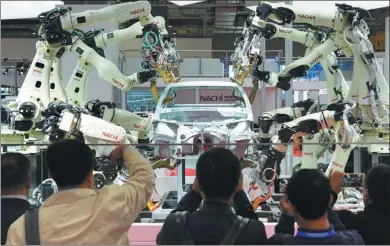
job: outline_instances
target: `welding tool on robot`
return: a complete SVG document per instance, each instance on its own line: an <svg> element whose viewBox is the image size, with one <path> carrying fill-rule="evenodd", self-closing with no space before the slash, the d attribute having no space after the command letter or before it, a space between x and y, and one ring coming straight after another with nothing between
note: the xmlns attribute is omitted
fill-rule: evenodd
<svg viewBox="0 0 390 246"><path fill-rule="evenodd" d="M234 43L235 48L235 52L232 54L231 59L233 66L234 72L234 76L230 77L231 80L241 86L243 85L244 81L247 76L252 70L254 66L258 67L262 64L263 60L260 54L261 44L261 34L258 28L254 28L250 25L252 17L249 17L247 21L245 22L243 31L241 36L237 37Z"/></svg>
<svg viewBox="0 0 390 246"><path fill-rule="evenodd" d="M303 136L309 134L315 134L319 132L323 129L333 128L336 136L336 150L329 168L332 170L339 170L343 171L351 151L359 139L359 135L360 131L357 126L355 117L352 117L351 110L356 107L356 103L349 100L328 105L326 110L301 117L287 123L282 124L282 128L277 132L279 133L271 138L272 145L265 155L260 156L261 161L258 166L251 175L256 183L269 185L280 172L280 162L285 156L288 144L293 136Z"/></svg>

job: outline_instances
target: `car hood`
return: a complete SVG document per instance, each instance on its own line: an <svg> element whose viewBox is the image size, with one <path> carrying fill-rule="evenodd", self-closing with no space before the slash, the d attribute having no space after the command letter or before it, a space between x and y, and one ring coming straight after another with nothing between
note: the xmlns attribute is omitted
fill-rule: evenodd
<svg viewBox="0 0 390 246"><path fill-rule="evenodd" d="M157 110L154 116L153 121L167 121L172 123L181 124L185 124L193 122L177 121L173 120L161 119L161 114L167 114L171 113L174 114L181 113L185 114L191 112L217 112L225 119L221 120L216 120L223 124L228 124L232 122L241 121L245 120L246 121L253 121L252 109L248 108L238 108L216 107L212 107L208 106L206 107L189 107L177 108L161 109ZM213 122L213 120L209 121L201 122L195 122L198 124L209 124Z"/></svg>

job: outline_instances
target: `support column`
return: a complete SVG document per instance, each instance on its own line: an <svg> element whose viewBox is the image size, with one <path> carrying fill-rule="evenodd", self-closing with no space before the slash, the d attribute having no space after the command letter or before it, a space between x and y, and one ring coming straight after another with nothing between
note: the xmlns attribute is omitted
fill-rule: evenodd
<svg viewBox="0 0 390 246"><path fill-rule="evenodd" d="M266 92L266 86L264 83L263 85L259 84L261 85L260 94L260 115L262 115L265 111L266 113L266 105L267 101ZM265 71L266 55L266 42L264 38L262 38L261 41L261 45L260 52L261 52L260 56L263 57L263 61L259 68L258 67L259 71ZM253 119L256 121L257 121L257 119Z"/></svg>
<svg viewBox="0 0 390 246"><path fill-rule="evenodd" d="M13 94L15 95L13 96L17 96L18 94L18 76L17 65L17 61L15 64L14 70L13 68L14 72L14 84L15 90Z"/></svg>
<svg viewBox="0 0 390 246"><path fill-rule="evenodd" d="M289 144L285 159L285 166L281 167L282 173L284 169L285 171L284 175L287 175L292 173L292 169L294 164L293 161L293 146ZM292 64L293 56L293 45L292 41L286 40L285 41L285 64L286 68L291 62ZM292 87L290 90L286 91L285 103L285 107L289 107L293 105L294 95L293 97L293 92ZM286 3L292 5L293 0L288 0L290 1L285 1ZM286 26L289 28L292 28L292 24L290 24Z"/></svg>
<svg viewBox="0 0 390 246"><path fill-rule="evenodd" d="M388 83L390 82L389 75L389 71L390 61L389 63L390 55L390 37L389 33L390 23L390 18L388 15L385 20L385 50L384 69L384 75Z"/></svg>
<svg viewBox="0 0 390 246"><path fill-rule="evenodd" d="M116 88L118 94L120 95L121 99L119 103L121 104L119 105L118 103L117 106L118 108L127 109L127 92L122 91ZM119 64L120 70L122 74L125 74L126 59L126 58L124 54L120 52L119 55ZM115 91L114 92L115 94Z"/></svg>

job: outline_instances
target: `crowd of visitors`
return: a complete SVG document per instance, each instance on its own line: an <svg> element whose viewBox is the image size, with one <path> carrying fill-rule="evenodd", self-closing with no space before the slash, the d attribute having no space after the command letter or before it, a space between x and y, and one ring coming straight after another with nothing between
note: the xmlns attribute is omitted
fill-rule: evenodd
<svg viewBox="0 0 390 246"><path fill-rule="evenodd" d="M196 177L191 189L179 202L176 209L170 213L156 239L157 245L214 245L218 244L229 245L336 245L390 245L390 165L383 164L373 167L368 173L365 180L364 195L365 210L360 213L333 210L333 206L337 200L343 181L344 173L334 171L328 178L321 171L308 169L298 171L290 179L280 203L280 207L282 214L272 236L267 235L265 227L256 214L246 193L243 189L243 176L239 159L230 151L222 148L214 148L205 152L199 157L196 167ZM155 188L155 176L150 164L135 148L124 145L118 146L111 154L112 161L120 161L128 168L129 180L123 185L111 185L99 191L93 189L93 178L94 158L93 151L85 144L75 140L65 140L49 146L46 159L50 176L57 184L59 191L50 196L40 208L32 207L27 200L31 184L31 164L27 157L19 153L6 153L1 155L1 186L2 244L10 245L71 244L119 244L123 245L128 244L128 230L146 205Z"/></svg>

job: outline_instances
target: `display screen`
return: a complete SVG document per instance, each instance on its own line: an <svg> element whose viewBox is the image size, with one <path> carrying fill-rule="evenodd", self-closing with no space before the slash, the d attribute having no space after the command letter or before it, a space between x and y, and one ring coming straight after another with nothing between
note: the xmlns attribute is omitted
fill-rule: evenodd
<svg viewBox="0 0 390 246"><path fill-rule="evenodd" d="M275 182L274 193L277 194L282 194L286 193L286 190L288 182L289 179L285 178L280 178L282 179L277 179Z"/></svg>

